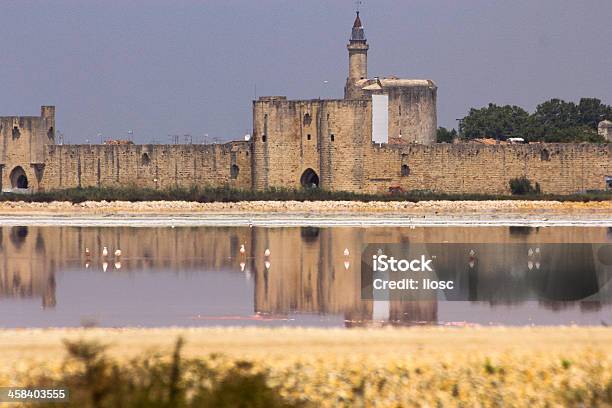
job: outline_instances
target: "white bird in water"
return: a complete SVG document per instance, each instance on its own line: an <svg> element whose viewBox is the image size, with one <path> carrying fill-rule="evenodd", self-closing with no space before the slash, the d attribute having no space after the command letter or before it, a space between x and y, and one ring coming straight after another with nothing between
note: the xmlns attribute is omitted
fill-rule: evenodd
<svg viewBox="0 0 612 408"><path fill-rule="evenodd" d="M265 261L265 268L268 269L270 268L271 264L269 261Z"/></svg>
<svg viewBox="0 0 612 408"><path fill-rule="evenodd" d="M348 260L344 262L344 266L346 270L348 270L350 266L350 262Z"/></svg>
<svg viewBox="0 0 612 408"><path fill-rule="evenodd" d="M243 256L246 252L245 246L246 245L242 244L239 251L240 251L240 252Z"/></svg>
<svg viewBox="0 0 612 408"><path fill-rule="evenodd" d="M344 252L344 256L346 256L346 257L350 255L349 249L347 248L345 248Z"/></svg>
<svg viewBox="0 0 612 408"><path fill-rule="evenodd" d="M103 262L102 267L104 272L106 272L108 267L108 263L107 262Z"/></svg>
<svg viewBox="0 0 612 408"><path fill-rule="evenodd" d="M123 252L119 249L117 249L114 254L116 258L117 256L117 258L120 257L121 257L122 253Z"/></svg>
<svg viewBox="0 0 612 408"><path fill-rule="evenodd" d="M121 270L121 263L120 261L116 261L114 265L115 269L119 270L120 268Z"/></svg>
<svg viewBox="0 0 612 408"><path fill-rule="evenodd" d="M245 264L246 266L245 262L241 262L240 264L241 272L244 272L245 268Z"/></svg>
<svg viewBox="0 0 612 408"><path fill-rule="evenodd" d="M103 247L102 255L103 257L107 257L108 255L108 250L106 246Z"/></svg>
<svg viewBox="0 0 612 408"><path fill-rule="evenodd" d="M267 248L264 253L265 256L268 257L269 257L271 253L269 249Z"/></svg>
<svg viewBox="0 0 612 408"><path fill-rule="evenodd" d="M86 258L89 258L91 255L89 248L85 248L85 254Z"/></svg>

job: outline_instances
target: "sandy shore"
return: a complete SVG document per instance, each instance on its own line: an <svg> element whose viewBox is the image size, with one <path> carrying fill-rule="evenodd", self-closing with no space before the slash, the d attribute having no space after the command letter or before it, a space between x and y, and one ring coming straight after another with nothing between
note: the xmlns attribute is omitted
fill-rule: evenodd
<svg viewBox="0 0 612 408"><path fill-rule="evenodd" d="M289 214L293 213L354 214L380 213L385 214L420 214L457 213L461 214L480 213L548 213L581 214L605 214L612 215L612 201L587 202L532 201L512 200L500 201L422 201L417 203L396 201L386 202L324 201L254 201L230 203L202 203L179 201L160 201L128 202L124 201L102 202L91 201L75 204L67 202L36 203L16 202L0 202L0 214L154 214L167 213L180 214L225 213L229 214L244 213L274 213Z"/></svg>
<svg viewBox="0 0 612 408"><path fill-rule="evenodd" d="M41 224L69 222L79 224L78 219L83 220L82 225L92 225L101 222L109 223L114 218L117 223L138 223L138 217L147 218L157 216L146 221L162 223L165 216L168 224L180 224L234 225L238 224L269 225L275 224L286 225L320 224L325 225L346 225L375 223L400 224L451 224L455 223L504 224L529 224L535 223L571 225L575 223L589 225L612 225L612 201L593 202L524 201L509 200L505 201L425 201L416 203L406 202L362 202L340 201L301 202L295 201L258 201L231 203L201 203L178 201L128 202L86 202L75 204L64 202L38 203L0 202L0 216L5 225L24 222Z"/></svg>
<svg viewBox="0 0 612 408"><path fill-rule="evenodd" d="M257 218L291 216L306 217L368 217L428 220L474 219L483 221L492 220L534 220L538 221L559 220L604 222L612 220L612 201L592 202L525 201L509 200L507 201L424 201L416 203L400 202L312 201L308 202L290 201L255 201L232 203L200 203L180 201L114 202L96 202L92 201L76 204L65 202L39 203L11 202L0 202L0 216L6 217L17 216L42 216L59 217L72 216L125 216L129 217L145 215L206 217L204 216L251 217Z"/></svg>

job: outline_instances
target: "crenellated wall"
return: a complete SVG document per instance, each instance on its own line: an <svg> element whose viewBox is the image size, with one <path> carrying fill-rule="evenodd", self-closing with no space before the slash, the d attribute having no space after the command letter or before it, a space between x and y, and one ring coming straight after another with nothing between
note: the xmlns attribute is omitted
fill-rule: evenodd
<svg viewBox="0 0 612 408"><path fill-rule="evenodd" d="M543 193L568 194L593 190L606 190L606 176L612 175L612 144L553 144L497 145L492 146L465 143L461 144L447 144L396 146L385 145L381 146L372 145L367 151L365 160L367 171L367 179L365 183L365 192L387 192L390 187L400 187L405 190L425 190L448 193L510 194L509 181L514 178L525 176L533 183L539 183ZM407 166L408 174L402 175L403 165Z"/></svg>
<svg viewBox="0 0 612 408"><path fill-rule="evenodd" d="M219 145L54 145L47 148L43 175L37 187L41 190L47 190L80 187L118 187L135 186L149 188L161 188L203 186L221 187L225 186L240 189L251 189L251 167L250 148L246 142L232 142Z"/></svg>
<svg viewBox="0 0 612 408"><path fill-rule="evenodd" d="M366 99L344 100L288 100L283 97L265 97L253 103L253 137L251 145L253 153L253 188L261 190L268 188L300 188L302 177L309 168L319 177L319 187L329 190L375 193L388 193L390 188L400 187L404 190L424 190L448 193L469 193L510 194L509 183L511 179L526 176L533 184L537 182L545 193L566 194L596 190L606 190L606 176L612 176L611 144L556 144L486 145L471 143L450 144L394 143L379 145L371 142L372 132L372 101ZM432 133L435 125L435 88L406 86L396 91L390 86L389 115L390 129L399 134L401 127L403 139L416 141L406 129L419 129L417 133L422 135ZM410 103L412 88L424 94L418 96L419 103Z"/></svg>
<svg viewBox="0 0 612 408"><path fill-rule="evenodd" d="M607 189L606 179L612 176L612 144L544 144L486 145L471 143L447 144L372 144L372 101L368 99L340 100L288 100L283 97L264 97L253 103L253 136L251 140L209 145L54 145L54 107L43 107L40 117L0 117L0 183L3 191L18 187L19 180L27 179L27 190L40 191L79 187L137 187L163 189L175 187L208 186L242 189L295 188L315 184L326 190L387 194L391 189L420 190L448 193L472 193L509 194L509 180L523 176L540 185L544 193L565 194ZM402 126L432 126L424 118L411 123L405 122L419 117L418 109L424 109L428 118L435 101L435 88L429 91L430 103L420 107L410 103L405 92L390 98L390 122ZM406 106L412 106L413 112L406 112Z"/></svg>

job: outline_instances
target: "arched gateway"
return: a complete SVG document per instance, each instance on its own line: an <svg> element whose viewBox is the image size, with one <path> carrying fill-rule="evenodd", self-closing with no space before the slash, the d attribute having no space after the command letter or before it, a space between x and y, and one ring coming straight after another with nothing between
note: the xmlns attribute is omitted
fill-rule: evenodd
<svg viewBox="0 0 612 408"><path fill-rule="evenodd" d="M10 179L12 188L24 189L28 189L28 179L23 168L20 166L16 166L12 171L10 175Z"/></svg>
<svg viewBox="0 0 612 408"><path fill-rule="evenodd" d="M319 187L319 177L316 172L312 169L308 167L303 173L300 179L300 182L303 188L315 188Z"/></svg>

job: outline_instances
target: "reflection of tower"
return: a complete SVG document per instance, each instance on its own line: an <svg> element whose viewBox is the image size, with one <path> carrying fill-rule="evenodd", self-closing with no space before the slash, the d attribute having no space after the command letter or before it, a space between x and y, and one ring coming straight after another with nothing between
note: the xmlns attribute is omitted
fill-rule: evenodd
<svg viewBox="0 0 612 408"><path fill-rule="evenodd" d="M8 228L0 228L0 271L0 297L12 297L27 298L40 297L44 308L52 308L56 305L55 266L54 262L49 262L46 256L47 251L44 238L39 227L16 226Z"/></svg>
<svg viewBox="0 0 612 408"><path fill-rule="evenodd" d="M42 305L44 309L50 308L54 308L56 305L56 285L55 278L54 274L50 274L48 279L48 283L45 289L42 299Z"/></svg>
<svg viewBox="0 0 612 408"><path fill-rule="evenodd" d="M382 230L354 228L253 228L251 241L253 246L255 279L255 312L277 315L286 315L290 313L319 313L344 316L346 327L369 326L373 318L374 301L361 299L360 257L363 245L371 240L390 239L388 232L381 235ZM429 323L437 321L437 301L426 300L409 302L393 302L383 319L391 324L405 325L424 322ZM270 269L264 267L264 248L271 248ZM350 255L343 255L347 247Z"/></svg>
<svg viewBox="0 0 612 408"><path fill-rule="evenodd" d="M438 300L420 300L418 301L391 301L389 309L389 320L391 324L400 326L404 325L425 324L429 324L436 323L438 319Z"/></svg>

